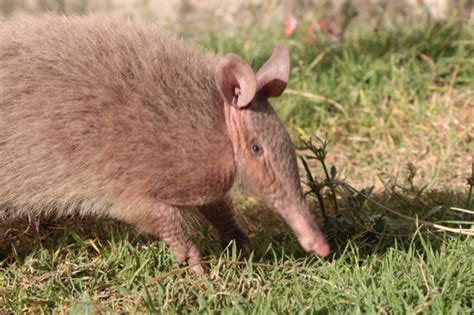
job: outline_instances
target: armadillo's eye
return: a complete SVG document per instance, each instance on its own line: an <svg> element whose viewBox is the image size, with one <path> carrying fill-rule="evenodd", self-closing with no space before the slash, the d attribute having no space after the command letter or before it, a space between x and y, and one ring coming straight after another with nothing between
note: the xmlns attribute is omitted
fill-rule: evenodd
<svg viewBox="0 0 474 315"><path fill-rule="evenodd" d="M250 148L251 152L251 154L255 156L259 156L263 154L263 149L260 144L253 143Z"/></svg>

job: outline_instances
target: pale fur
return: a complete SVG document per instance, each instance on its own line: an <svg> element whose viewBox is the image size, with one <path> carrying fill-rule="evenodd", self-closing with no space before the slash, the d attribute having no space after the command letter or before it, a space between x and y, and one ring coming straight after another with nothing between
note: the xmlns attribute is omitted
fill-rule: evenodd
<svg viewBox="0 0 474 315"><path fill-rule="evenodd" d="M151 195L162 201L178 205L197 205L206 203L229 189L234 175L233 155L223 116L223 104L214 80L214 69L218 57L171 37L152 25L122 20L109 19L103 16L81 17L58 17L51 14L38 17L22 17L0 24L0 204L7 205L19 215L25 212L54 211L61 215L78 210L82 213L102 214L123 196ZM206 178L210 172L214 177Z"/></svg>

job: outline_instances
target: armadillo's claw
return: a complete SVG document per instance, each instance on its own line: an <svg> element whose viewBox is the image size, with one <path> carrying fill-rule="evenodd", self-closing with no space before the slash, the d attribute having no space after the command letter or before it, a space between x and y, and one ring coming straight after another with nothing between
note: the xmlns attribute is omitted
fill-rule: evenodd
<svg viewBox="0 0 474 315"><path fill-rule="evenodd" d="M202 261L195 261L190 259L189 261L188 259L188 265L192 271L196 276L203 276L208 274L209 273L208 269Z"/></svg>

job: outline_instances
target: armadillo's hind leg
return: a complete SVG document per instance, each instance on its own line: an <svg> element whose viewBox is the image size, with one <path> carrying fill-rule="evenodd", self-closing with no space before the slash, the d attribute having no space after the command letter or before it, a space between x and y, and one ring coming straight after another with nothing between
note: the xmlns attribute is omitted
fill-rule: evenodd
<svg viewBox="0 0 474 315"><path fill-rule="evenodd" d="M235 241L238 249L242 250L244 254L249 254L251 248L248 237L241 229L235 219L235 213L231 200L219 200L219 201L203 206L199 207L199 210L217 230L220 236L222 246L225 247L233 240Z"/></svg>
<svg viewBox="0 0 474 315"><path fill-rule="evenodd" d="M202 260L200 251L188 235L183 223L183 219L179 208L161 203L154 202L148 210L143 211L135 210L127 211L126 217L121 219L137 226L141 231L155 235L159 237L169 245L178 263L182 263L187 262L194 273L200 275L205 273L205 269L200 263Z"/></svg>

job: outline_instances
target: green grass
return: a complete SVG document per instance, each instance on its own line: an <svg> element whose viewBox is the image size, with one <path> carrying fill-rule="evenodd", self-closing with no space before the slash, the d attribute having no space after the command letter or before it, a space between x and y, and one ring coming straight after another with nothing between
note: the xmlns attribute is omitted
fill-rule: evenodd
<svg viewBox="0 0 474 315"><path fill-rule="evenodd" d="M0 274L0 313L65 313L81 314L98 312L235 313L414 313L457 314L472 313L474 296L474 241L472 236L445 232L401 218L399 214L455 228L473 229L473 216L450 208L473 209L465 179L471 176L473 137L474 34L472 29L460 27L455 21L441 24L421 24L414 28L404 27L383 29L378 34L353 32L342 42L334 42L320 33L316 44L308 44L304 30L287 39L275 29L250 27L236 37L222 33L211 33L196 39L208 48L222 53L232 51L241 54L257 68L268 58L276 42L283 41L290 47L293 65L288 94L272 101L297 142L300 136L326 135L332 140L326 162L337 167L338 177L359 188L375 186L370 198L394 211L395 215L361 196L337 188L339 213L335 213L329 195L324 197L330 215L324 225L333 249L332 256L324 260L306 255L283 223L272 213L250 198L238 202L240 223L249 234L256 251L250 259L239 258L234 249L222 252L213 229L193 215L190 223L196 240L209 262L210 276L199 278L175 264L167 247L155 238L137 234L128 226L95 218L45 221L36 229L25 224L12 226L9 231L2 230ZM324 178L319 163L309 163L312 170L320 179ZM318 205L313 196L308 196L318 214Z"/></svg>
<svg viewBox="0 0 474 315"><path fill-rule="evenodd" d="M210 277L197 278L187 271L178 269L164 244L148 237L138 236L125 227L113 224L95 225L90 222L88 232L76 233L77 226L43 228L43 238L21 252L14 252L4 265L1 272L3 309L20 313L26 311L37 313L53 308L59 312L67 310L82 314L87 310L103 311L122 310L130 312L143 311L189 312L224 311L235 313L258 313L294 311L306 311L402 313L422 312L431 313L468 313L472 308L472 299L474 295L473 258L474 242L469 238L455 235L425 234L414 228L410 231L413 236L392 238L388 236L375 237L373 231L367 235L355 235L344 244L335 245L335 256L326 261L302 253L296 241L286 231L283 236L278 231L279 224L271 224L269 229L250 229L258 257L248 260L238 259L232 249L220 255L215 238L210 243ZM199 238L201 247L209 243ZM202 238L207 233L197 233ZM154 278L165 274L161 279ZM166 274L177 270L175 274Z"/></svg>

